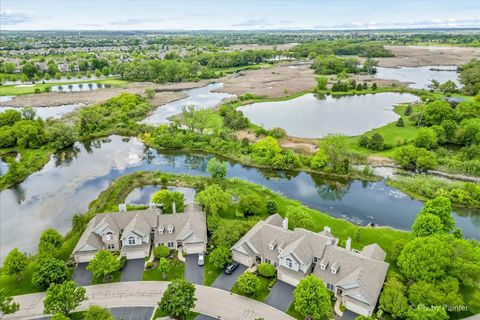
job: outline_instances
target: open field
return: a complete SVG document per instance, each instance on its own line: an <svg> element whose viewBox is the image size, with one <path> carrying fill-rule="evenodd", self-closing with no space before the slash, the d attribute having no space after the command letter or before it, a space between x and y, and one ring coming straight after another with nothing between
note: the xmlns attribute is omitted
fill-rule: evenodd
<svg viewBox="0 0 480 320"><path fill-rule="evenodd" d="M391 50L395 55L395 57L389 58L376 58L379 62L379 67L397 67L401 66L414 67L422 66L445 65L459 65L464 64L475 58L480 59L480 48L460 47L448 47L426 46L387 46L384 48Z"/></svg>

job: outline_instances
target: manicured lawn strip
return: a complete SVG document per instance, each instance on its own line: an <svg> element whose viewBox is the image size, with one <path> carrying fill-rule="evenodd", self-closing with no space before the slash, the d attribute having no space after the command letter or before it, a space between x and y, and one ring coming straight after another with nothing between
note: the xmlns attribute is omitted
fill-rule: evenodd
<svg viewBox="0 0 480 320"><path fill-rule="evenodd" d="M169 259L170 265L171 263L171 268L166 279L163 278L163 274L157 270L159 268L154 268L149 270L145 270L142 276L142 281L171 281L177 279L183 279L185 272L185 263L181 262L176 256L175 258Z"/></svg>
<svg viewBox="0 0 480 320"><path fill-rule="evenodd" d="M0 96L12 96L30 94L35 93L35 89L39 88L42 94L46 88L59 85L66 86L65 92L68 92L68 85L73 84L71 85L82 83L98 83L106 85L119 86L124 85L129 82L125 80L115 79L101 79L99 80L82 80L67 82L53 82L42 84L44 83L37 83L31 86L18 87L18 85L8 85L0 86ZM85 91L89 90L87 86ZM25 85L29 85L27 82Z"/></svg>
<svg viewBox="0 0 480 320"><path fill-rule="evenodd" d="M292 303L288 309L286 313L296 319L300 320L304 320L304 318L301 314L296 311L294 307L294 303Z"/></svg>
<svg viewBox="0 0 480 320"><path fill-rule="evenodd" d="M121 276L121 271L117 271L111 274L112 278L110 281L103 281L103 277L93 277L92 280L92 284L98 284L111 283L120 282Z"/></svg>
<svg viewBox="0 0 480 320"><path fill-rule="evenodd" d="M212 265L209 261L209 256L205 255L204 276L204 285L209 286L211 286L219 275L223 272L223 269L219 269Z"/></svg>
<svg viewBox="0 0 480 320"><path fill-rule="evenodd" d="M167 313L163 312L160 308L156 308L154 313L152 319L162 318L163 317L167 317L168 315ZM196 318L199 314L200 313L192 312L192 311L186 316L185 320L192 320Z"/></svg>

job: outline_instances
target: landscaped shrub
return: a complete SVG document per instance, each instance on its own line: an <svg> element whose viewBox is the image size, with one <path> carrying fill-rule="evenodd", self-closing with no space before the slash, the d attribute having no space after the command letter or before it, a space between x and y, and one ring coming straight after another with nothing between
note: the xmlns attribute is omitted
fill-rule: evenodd
<svg viewBox="0 0 480 320"><path fill-rule="evenodd" d="M260 275L265 277L269 277L269 278L274 276L276 271L275 267L268 263L262 263L257 266L257 270Z"/></svg>
<svg viewBox="0 0 480 320"><path fill-rule="evenodd" d="M167 247L163 245L158 245L154 250L154 255L156 259L164 258L168 257L170 253L170 249Z"/></svg>

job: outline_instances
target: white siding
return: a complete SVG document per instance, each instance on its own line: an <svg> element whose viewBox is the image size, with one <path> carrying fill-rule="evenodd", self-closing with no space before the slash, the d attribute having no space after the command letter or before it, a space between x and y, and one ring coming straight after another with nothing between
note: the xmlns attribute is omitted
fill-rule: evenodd
<svg viewBox="0 0 480 320"><path fill-rule="evenodd" d="M288 256L281 257L279 260L279 264L285 267L295 271L299 271L300 267L300 266L297 262L292 256L288 255ZM292 263L291 264L291 268L287 260L290 259Z"/></svg>

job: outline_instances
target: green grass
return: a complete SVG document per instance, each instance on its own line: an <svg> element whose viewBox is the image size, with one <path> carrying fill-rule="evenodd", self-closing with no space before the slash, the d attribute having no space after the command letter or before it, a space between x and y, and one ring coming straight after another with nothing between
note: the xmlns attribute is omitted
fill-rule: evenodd
<svg viewBox="0 0 480 320"><path fill-rule="evenodd" d="M171 265L171 268L168 274L166 279L163 278L163 273L159 272L158 268L154 268L149 270L145 270L142 276L142 281L171 281L177 279L183 279L185 271L185 265L186 264L177 259L176 253L174 258L168 258Z"/></svg>
<svg viewBox="0 0 480 320"><path fill-rule="evenodd" d="M13 295L18 295L39 292L44 291L44 289L33 286L31 281L33 273L38 269L39 257L37 254L29 258L30 264L24 272L21 279L17 282L16 276L11 276L7 275L0 271L0 288L5 289L8 294ZM80 236L75 234L67 234L64 242L62 246L59 250L56 255L57 258L66 261L71 254Z"/></svg>
<svg viewBox="0 0 480 320"><path fill-rule="evenodd" d="M214 69L217 75L221 73L225 74L229 74L244 70L254 70L266 68L270 68L274 65L267 63L261 63L259 64L251 65L235 67L221 68Z"/></svg>
<svg viewBox="0 0 480 320"><path fill-rule="evenodd" d="M46 88L58 85L67 86L70 84L89 83L100 83L105 85L120 86L124 85L129 82L125 80L115 79L103 79L99 80L82 80L67 82L53 82L42 84L44 83L36 83L35 85L22 87L18 87L18 85L8 85L0 86L0 96L12 96L30 94L35 93L36 88L40 89L41 93L44 92L45 88ZM25 83L25 85L29 85L29 83Z"/></svg>
<svg viewBox="0 0 480 320"><path fill-rule="evenodd" d="M223 269L216 268L216 267L212 265L209 261L209 256L207 255L205 256L204 275L204 285L209 286L211 286L219 275L222 273Z"/></svg>
<svg viewBox="0 0 480 320"><path fill-rule="evenodd" d="M288 309L286 313L296 319L300 320L304 320L304 318L300 313L296 311L294 307L294 303L292 303Z"/></svg>
<svg viewBox="0 0 480 320"><path fill-rule="evenodd" d="M92 282L92 284L96 284L111 283L120 282L121 276L121 271L117 271L111 274L112 277L111 280L107 281L104 281L103 277L93 277Z"/></svg>
<svg viewBox="0 0 480 320"><path fill-rule="evenodd" d="M167 317L168 315L168 313L163 312L160 308L156 308L153 316L152 319L162 318L163 317ZM187 316L185 320L192 320L196 318L199 314L200 313L193 312L191 311Z"/></svg>
<svg viewBox="0 0 480 320"><path fill-rule="evenodd" d="M260 280L260 284L255 293L247 297L254 299L261 302L264 302L268 295L270 291L268 287L268 285L270 281L270 279L260 276L256 277ZM243 295L238 289L237 289L236 284L232 287L231 291L236 294Z"/></svg>

